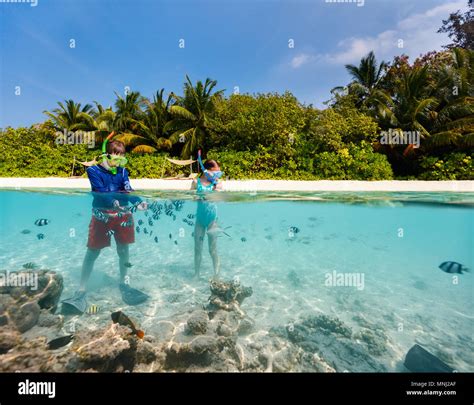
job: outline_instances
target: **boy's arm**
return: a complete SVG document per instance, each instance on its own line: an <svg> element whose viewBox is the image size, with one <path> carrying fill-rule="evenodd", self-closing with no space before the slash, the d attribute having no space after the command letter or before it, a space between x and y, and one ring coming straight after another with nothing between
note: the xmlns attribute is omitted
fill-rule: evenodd
<svg viewBox="0 0 474 405"><path fill-rule="evenodd" d="M123 187L124 191L128 192L132 192L134 191L132 187L131 186L130 181L128 176L128 172L124 167L123 172L123 176L124 180ZM142 200L139 196L133 195L129 195L131 196L127 196L128 200L134 205L138 203L142 202Z"/></svg>
<svg viewBox="0 0 474 405"><path fill-rule="evenodd" d="M102 179L92 167L88 167L86 171L91 184L92 194L99 194L100 199L101 203L105 208L114 206L116 199L114 195L116 193L110 193L104 184Z"/></svg>

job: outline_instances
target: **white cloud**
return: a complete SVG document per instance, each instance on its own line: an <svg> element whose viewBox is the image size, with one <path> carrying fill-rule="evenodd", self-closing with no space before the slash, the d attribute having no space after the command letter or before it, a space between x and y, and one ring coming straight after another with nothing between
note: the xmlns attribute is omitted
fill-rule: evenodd
<svg viewBox="0 0 474 405"><path fill-rule="evenodd" d="M295 68L295 69L309 62L314 59L314 55L313 55L306 53L302 53L298 55L294 57L293 57L290 63L291 67Z"/></svg>
<svg viewBox="0 0 474 405"><path fill-rule="evenodd" d="M466 0L456 0L433 8L421 13L412 15L398 22L396 27L382 32L375 36L359 37L351 37L339 42L335 52L319 55L306 53L295 57L291 62L291 67L296 68L317 60L322 60L326 63L343 64L356 63L373 49L378 60L390 60L396 55L405 54L413 58L430 51L439 50L449 42L448 35L437 33L443 21L449 14L458 10L466 10Z"/></svg>

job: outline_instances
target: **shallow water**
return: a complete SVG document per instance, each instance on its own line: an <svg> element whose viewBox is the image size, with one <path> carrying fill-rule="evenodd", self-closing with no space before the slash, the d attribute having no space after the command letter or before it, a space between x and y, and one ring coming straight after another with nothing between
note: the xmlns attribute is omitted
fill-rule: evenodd
<svg viewBox="0 0 474 405"><path fill-rule="evenodd" d="M474 194L465 193L221 193L215 197L219 224L230 236L221 235L218 240L223 279L238 279L243 285L253 287L254 293L241 307L256 321L255 336L274 326L290 325L306 315L322 313L337 317L355 330L364 326L382 330L389 338L390 350L383 360L389 370L399 371L406 352L415 343L420 343L459 371L474 371L473 345L474 319L473 302L474 284L472 272L454 276L438 269L441 262L452 260L474 269ZM134 213L135 225L140 218L153 236L139 232L130 250L131 268L129 272L131 284L152 296L148 303L132 308L122 304L117 286L118 260L114 246L104 249L97 261L90 283L89 302L100 306L104 311L87 323L100 325L107 321L111 310L125 309L139 320L145 330L153 330L159 322L173 322L173 318L190 307L205 304L209 295L208 279L213 275L212 263L205 242L201 272L204 280L193 280L194 239L192 227L182 221L187 215L196 213L196 202L193 193L149 192L140 194L150 202L181 199L185 202L182 210L176 213L176 220L163 214L150 228L143 212ZM78 286L91 215L92 195L82 191L44 190L40 191L1 191L0 269L18 270L27 262L62 273L66 287L61 298L69 297ZM331 278L350 274L357 278L346 279L344 285L330 285ZM33 223L40 218L50 219L49 225L38 227ZM44 240L37 239L38 232L44 234ZM291 232L291 227L298 227L298 233ZM27 228L31 233L22 233Z"/></svg>

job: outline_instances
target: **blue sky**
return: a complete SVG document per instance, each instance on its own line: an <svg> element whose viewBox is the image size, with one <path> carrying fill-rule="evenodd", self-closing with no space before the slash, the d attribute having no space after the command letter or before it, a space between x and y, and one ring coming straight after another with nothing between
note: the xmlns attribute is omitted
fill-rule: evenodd
<svg viewBox="0 0 474 405"><path fill-rule="evenodd" d="M44 120L43 111L55 108L57 101L71 98L82 103L97 101L107 106L113 104L115 91L123 94L126 85L150 98L159 88L180 93L187 73L193 81L209 77L218 81L218 88L229 94L238 86L240 93L276 92L291 91L300 101L320 107L330 96L330 88L350 82L343 64L358 62L362 56L374 49L378 59L390 60L394 55L405 53L412 57L428 51L440 49L448 40L446 35L435 33L450 12L467 8L467 0L364 0L362 7L356 3L327 3L323 0L34 0L37 4L20 3L14 4L0 0L0 127L30 125ZM184 39L184 48L179 47L180 39ZM294 47L289 47L289 39L294 40ZM71 39L75 41L75 47L70 47Z"/></svg>

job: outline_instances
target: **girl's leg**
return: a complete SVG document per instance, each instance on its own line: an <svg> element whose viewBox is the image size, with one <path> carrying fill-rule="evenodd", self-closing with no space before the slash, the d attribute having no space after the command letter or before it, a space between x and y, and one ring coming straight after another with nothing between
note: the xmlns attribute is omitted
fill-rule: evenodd
<svg viewBox="0 0 474 405"><path fill-rule="evenodd" d="M194 259L195 277L199 278L200 274L200 269L202 258L202 252L203 242L205 234L205 228L196 221L194 232L194 244L195 242L194 251Z"/></svg>
<svg viewBox="0 0 474 405"><path fill-rule="evenodd" d="M95 262L99 255L100 255L101 249L94 249L88 248L85 255L82 267L80 287L80 291L86 291L87 283L91 274Z"/></svg>
<svg viewBox="0 0 474 405"><path fill-rule="evenodd" d="M211 256L213 262L214 272L214 276L216 279L219 275L220 271L220 258L217 251L217 237L218 233L214 233L210 234L208 232L208 240L209 252ZM214 221L208 228L210 231L213 227L217 226L217 222Z"/></svg>

